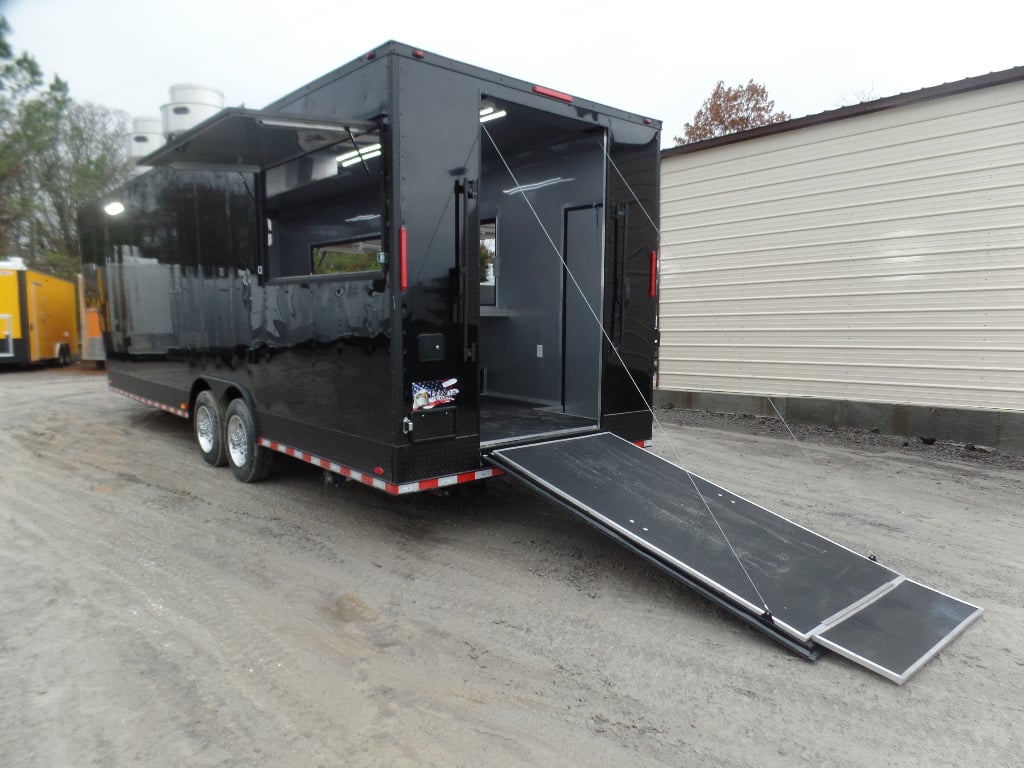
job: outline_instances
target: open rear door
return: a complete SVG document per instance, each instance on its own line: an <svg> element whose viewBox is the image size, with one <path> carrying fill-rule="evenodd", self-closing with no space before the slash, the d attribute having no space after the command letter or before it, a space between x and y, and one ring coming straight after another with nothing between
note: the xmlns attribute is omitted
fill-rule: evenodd
<svg viewBox="0 0 1024 768"><path fill-rule="evenodd" d="M810 659L826 647L901 684L982 613L979 608L905 579L902 575L736 495L608 432L492 451L488 460L566 508L784 645Z"/></svg>

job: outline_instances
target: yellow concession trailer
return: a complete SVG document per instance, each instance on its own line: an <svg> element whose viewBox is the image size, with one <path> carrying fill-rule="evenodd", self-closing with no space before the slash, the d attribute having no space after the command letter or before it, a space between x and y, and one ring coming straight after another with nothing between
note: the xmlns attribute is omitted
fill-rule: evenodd
<svg viewBox="0 0 1024 768"><path fill-rule="evenodd" d="M74 282L30 269L19 257L0 261L0 364L21 364L53 362L66 366L79 351L76 299L77 286Z"/></svg>

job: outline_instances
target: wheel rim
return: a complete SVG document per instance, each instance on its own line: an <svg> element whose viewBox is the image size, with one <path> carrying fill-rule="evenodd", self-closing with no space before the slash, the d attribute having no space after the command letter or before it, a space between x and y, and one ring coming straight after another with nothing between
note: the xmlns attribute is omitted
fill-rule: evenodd
<svg viewBox="0 0 1024 768"><path fill-rule="evenodd" d="M210 410L206 405L200 406L196 414L196 429L197 439L201 450L205 453L209 453L213 450L215 442L215 421Z"/></svg>
<svg viewBox="0 0 1024 768"><path fill-rule="evenodd" d="M240 417L236 415L232 415L229 419L227 427L227 446L231 461L237 467L242 467L246 464L248 453L248 438L246 428Z"/></svg>

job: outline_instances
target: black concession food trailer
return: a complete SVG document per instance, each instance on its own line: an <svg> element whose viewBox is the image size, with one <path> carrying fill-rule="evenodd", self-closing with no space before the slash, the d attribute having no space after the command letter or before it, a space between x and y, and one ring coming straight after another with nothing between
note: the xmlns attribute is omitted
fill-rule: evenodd
<svg viewBox="0 0 1024 768"><path fill-rule="evenodd" d="M228 460L242 480L255 480L266 472L265 452L275 450L322 462L395 494L489 474L480 453L489 447L560 435L607 430L634 442L650 439L656 332L655 277L658 197L659 123L390 42L261 110L226 109L144 159L151 170L81 212L83 261L106 271L107 356L111 388L196 419L198 443L209 462ZM220 440L227 409L234 400L241 427Z"/></svg>
<svg viewBox="0 0 1024 768"><path fill-rule="evenodd" d="M636 446L650 443L657 337L659 162L660 123L391 41L261 110L225 109L142 160L153 168L80 213L83 280L100 311L110 388L192 421L201 454L212 465L228 464L243 482L264 478L275 453L284 453L395 495L510 474L797 653L812 659L827 647L901 683L980 614L980 609L923 586Z"/></svg>

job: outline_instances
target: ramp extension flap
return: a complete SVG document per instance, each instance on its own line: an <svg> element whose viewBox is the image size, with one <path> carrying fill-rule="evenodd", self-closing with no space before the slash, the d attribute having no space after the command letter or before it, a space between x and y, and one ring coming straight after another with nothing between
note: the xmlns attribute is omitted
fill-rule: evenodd
<svg viewBox="0 0 1024 768"><path fill-rule="evenodd" d="M783 644L811 659L825 647L901 684L981 614L981 609L906 579L898 573L736 495L608 432L492 451L489 461L584 518L591 524Z"/></svg>

